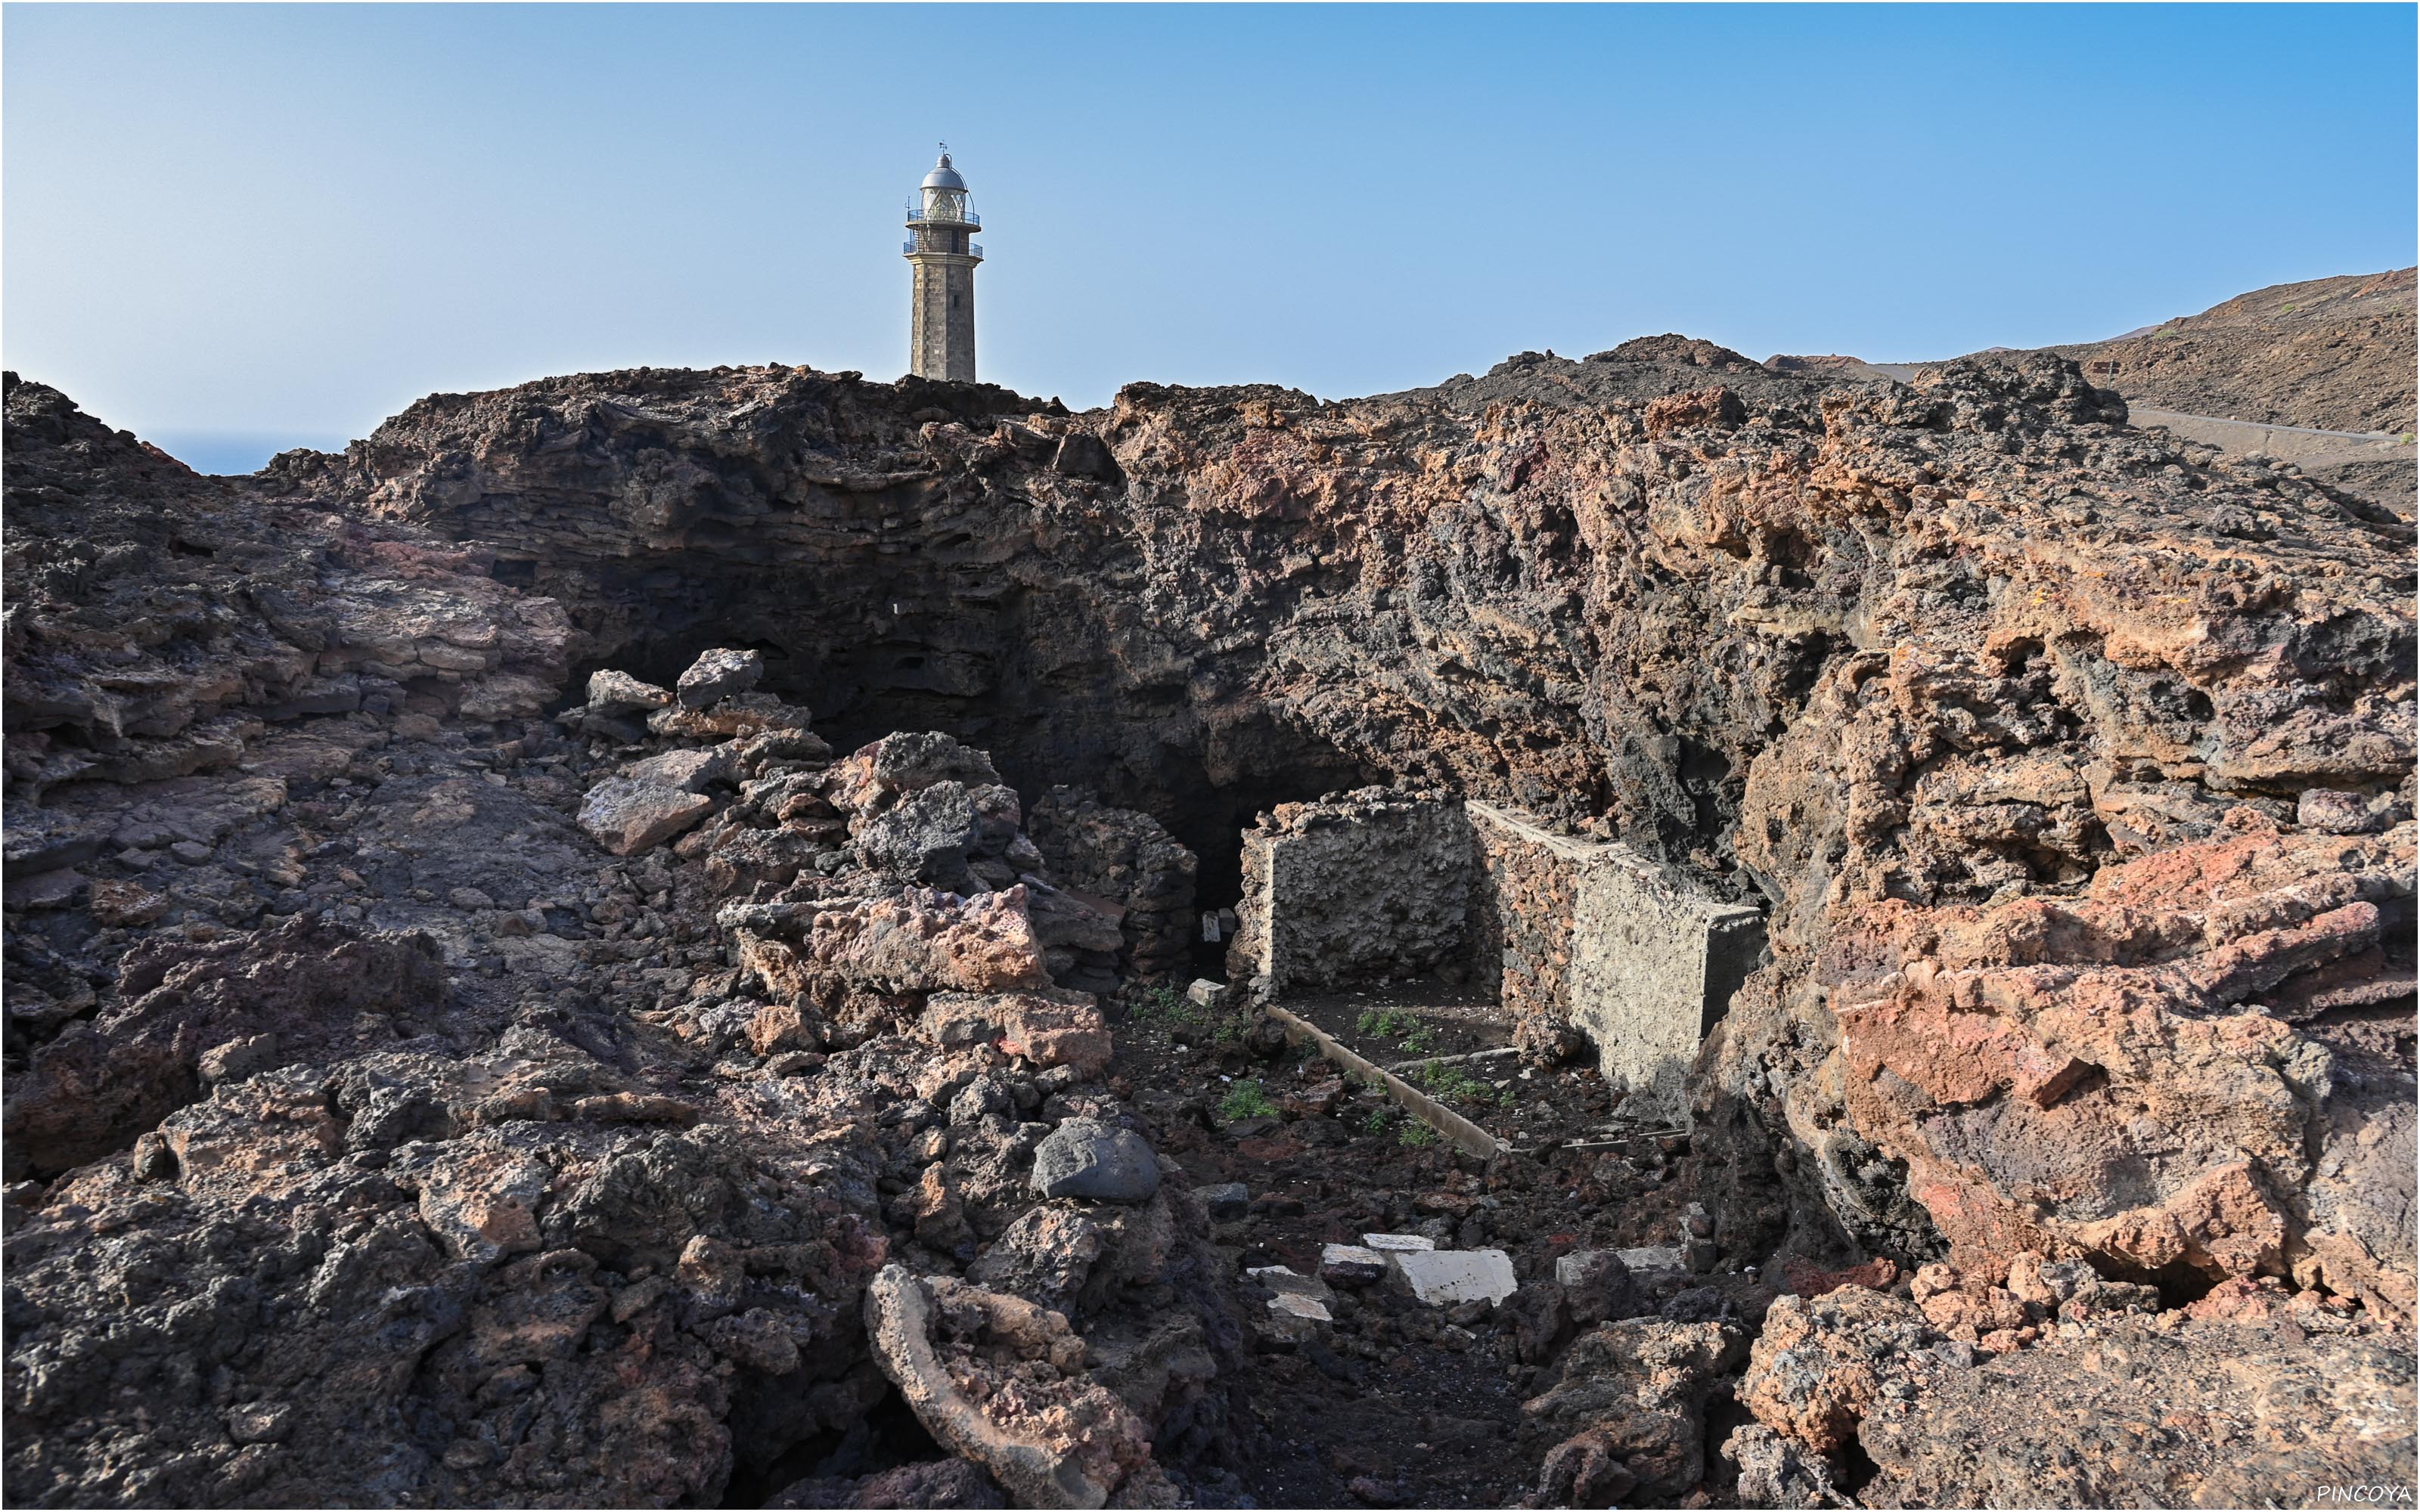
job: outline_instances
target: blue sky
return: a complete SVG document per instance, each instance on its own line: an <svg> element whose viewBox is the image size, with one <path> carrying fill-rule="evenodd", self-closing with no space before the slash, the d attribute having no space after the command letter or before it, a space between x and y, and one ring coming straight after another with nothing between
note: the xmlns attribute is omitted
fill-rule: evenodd
<svg viewBox="0 0 2420 1512"><path fill-rule="evenodd" d="M1580 354L1668 329L1741 348L1907 359L2110 335L2275 282L2411 265L2415 255L2413 7L87 7L13 4L0 11L0 217L6 217L0 357L108 419L221 465L251 467L278 444L339 444L421 394L616 366L792 361L893 378L906 365L902 206L946 137L985 218L978 340L985 378L1086 408L1128 381L1279 381L1334 397L1428 383L1528 347Z"/></svg>

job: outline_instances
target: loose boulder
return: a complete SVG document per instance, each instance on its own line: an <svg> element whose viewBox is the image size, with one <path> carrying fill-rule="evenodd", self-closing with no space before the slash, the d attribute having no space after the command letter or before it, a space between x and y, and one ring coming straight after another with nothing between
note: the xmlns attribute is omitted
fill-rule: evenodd
<svg viewBox="0 0 2420 1512"><path fill-rule="evenodd" d="M978 817L966 786L953 779L923 788L863 825L857 837L859 852L867 862L899 880L964 891L970 880L967 854L980 840Z"/></svg>
<svg viewBox="0 0 2420 1512"><path fill-rule="evenodd" d="M587 710L592 715L608 717L662 708L673 702L674 695L666 689L644 682L623 671L608 669L592 673L587 686Z"/></svg>
<svg viewBox="0 0 2420 1512"><path fill-rule="evenodd" d="M628 856L643 852L675 837L699 822L713 806L709 798L661 783L618 777L599 783L587 794L578 816L581 827L613 855Z"/></svg>
<svg viewBox="0 0 2420 1512"><path fill-rule="evenodd" d="M1037 1069L1069 1065L1084 1077L1096 1076L1106 1070L1111 1054L1111 1037L1093 995L1062 989L998 994L937 993L927 999L924 1015L925 1033L942 1049L957 1049L975 1044L993 1044L1005 1054L1029 1059Z"/></svg>
<svg viewBox="0 0 2420 1512"><path fill-rule="evenodd" d="M1084 1375L1086 1347L1062 1315L1022 1300L941 1277L918 1277L894 1262L874 1277L865 1293L865 1319L875 1361L937 1443L987 1470L1020 1506L1093 1508L1106 1504L1112 1493L1140 1472L1162 1480L1152 1462L1150 1430L1117 1396Z"/></svg>
<svg viewBox="0 0 2420 1512"><path fill-rule="evenodd" d="M1035 1148L1032 1190L1046 1197L1077 1197L1101 1201L1140 1202L1156 1194L1160 1179L1156 1157L1140 1134L1090 1119L1068 1118Z"/></svg>
<svg viewBox="0 0 2420 1512"><path fill-rule="evenodd" d="M719 648L704 652L679 678L675 689L682 707L703 710L727 698L750 692L763 676L764 663L758 652Z"/></svg>
<svg viewBox="0 0 2420 1512"><path fill-rule="evenodd" d="M1671 1504L1704 1479L1705 1403L1746 1357L1748 1341L1741 1329L1724 1322L1680 1323L1641 1318L1606 1325L1582 1335L1565 1354L1561 1379L1552 1390L1524 1404L1527 1438L1555 1445L1544 1454L1535 1504L1604 1506L1626 1496L1641 1504Z"/></svg>

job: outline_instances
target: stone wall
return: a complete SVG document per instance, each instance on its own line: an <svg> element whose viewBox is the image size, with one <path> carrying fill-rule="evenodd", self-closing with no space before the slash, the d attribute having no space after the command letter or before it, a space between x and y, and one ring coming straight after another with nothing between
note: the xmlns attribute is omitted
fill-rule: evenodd
<svg viewBox="0 0 2420 1512"><path fill-rule="evenodd" d="M1572 1015L1576 1026L1597 1045L1603 1074L1629 1088L1621 1111L1628 1116L1677 1122L1688 1121L1687 1074L1702 1041L1763 954L1765 931L1761 912L1703 898L1673 886L1667 873L1619 846L1607 846L1608 855L1583 875L1575 922Z"/></svg>
<svg viewBox="0 0 2420 1512"><path fill-rule="evenodd" d="M1537 843L1530 829L1474 820L1469 823L1472 850L1471 973L1475 983L1498 982L1498 1001L1512 1016L1517 1044L1532 1058L1553 1061L1579 1049L1580 1034L1571 1021L1568 981L1578 870L1553 846Z"/></svg>
<svg viewBox="0 0 2420 1512"><path fill-rule="evenodd" d="M1466 804L1481 913L1473 936L1495 944L1502 1003L1513 1011L1519 1041L1533 1053L1566 1047L1559 1041L1575 1030L1596 1046L1603 1074L1629 1089L1622 1112L1637 1118L1679 1121L1687 1118L1685 1077L1701 1041L1763 953L1765 926L1759 911L1713 900L1622 844L1559 835L1515 811L1474 801Z"/></svg>
<svg viewBox="0 0 2420 1512"><path fill-rule="evenodd" d="M1315 993L1379 980L1418 976L1457 964L1466 950L1470 888L1467 827L1458 809L1438 795L1368 788L1314 803L1280 805L1243 837L1244 896L1237 908L1239 927L1228 956L1230 975L1262 983L1272 996Z"/></svg>
<svg viewBox="0 0 2420 1512"><path fill-rule="evenodd" d="M1439 970L1495 984L1525 1052L1546 1060L1595 1045L1603 1073L1626 1088L1625 1114L1668 1122L1687 1119L1684 1080L1701 1041L1764 953L1764 918L1755 909L1715 901L1623 844L1558 834L1531 816L1486 803L1370 787L1340 798L1279 807L1244 838L1244 896L1229 969L1280 998Z"/></svg>
<svg viewBox="0 0 2420 1512"><path fill-rule="evenodd" d="M1102 804L1092 791L1061 785L1052 787L1032 809L1027 827L1058 883L1123 910L1119 916L1126 971L1148 980L1183 968L1197 918L1194 906L1197 857L1148 814Z"/></svg>

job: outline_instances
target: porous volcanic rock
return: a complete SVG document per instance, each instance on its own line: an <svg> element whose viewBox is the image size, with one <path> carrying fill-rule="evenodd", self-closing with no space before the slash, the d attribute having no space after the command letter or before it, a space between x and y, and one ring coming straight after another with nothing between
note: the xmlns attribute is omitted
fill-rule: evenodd
<svg viewBox="0 0 2420 1512"><path fill-rule="evenodd" d="M214 1048L270 1041L245 1060L256 1071L277 1058L329 1059L384 1040L384 1032L362 1037L356 1020L365 1013L386 1023L435 1015L444 992L444 974L438 947L427 935L368 933L331 920L299 915L259 931L231 934L204 943L155 936L122 955L112 1006L89 1021L74 1020L29 1054L24 1073L11 1083L5 1112L8 1177L52 1176L115 1152L201 1093L202 1062Z"/></svg>
<svg viewBox="0 0 2420 1512"><path fill-rule="evenodd" d="M1101 901L1114 908L1125 952L1122 964L1135 974L1152 978L1176 969L1185 962L1196 921L1197 856L1149 815L1107 805L1086 790L1053 786L1034 806L1029 820L1034 843L1062 885Z"/></svg>
<svg viewBox="0 0 2420 1512"><path fill-rule="evenodd" d="M588 375L417 404L340 456L291 453L253 480L198 480L47 390L9 379L7 912L9 1118L59 1118L53 1067L132 1077L9 1186L8 1492L23 1504L709 1502L893 1473L979 1499L987 1481L894 1463L804 1462L912 1389L943 1405L923 1423L1021 1500L1186 1495L1187 1456L1224 1442L1241 1365L1231 1268L1179 1183L1084 1214L1099 1251L1080 1275L1035 1263L1034 1151L1053 1124L1124 1125L1097 1042L1057 970L1145 964L1111 909L1172 899L1196 856L1197 901L1232 899L1239 831L1255 811L1378 781L1443 790L1615 834L1715 894L1769 910L1773 954L1715 1026L1693 1074L1693 1260L1944 1282L1962 1322L1854 1317L1833 1295L1846 1358L1857 1338L1956 1328L2016 1308L2037 1334L1835 1396L1881 1474L1876 1494L1956 1501L1988 1432L2020 1415L1996 1394L2055 1354L2083 1379L2206 1379L2211 1496L2273 1494L2222 1474L2228 1424L2280 1445L2274 1464L2361 1471L2388 1432L2333 1450L2289 1442L2269 1393L2345 1365L2330 1412L2409 1418L2413 953L2413 532L2378 508L2260 462L2128 426L2117 396L2044 356L1924 370L1910 384L1742 372L1720 348L1652 343L1553 402L1514 383L1335 404L1272 387L1127 390L1086 416L976 387L768 368ZM1749 1343L1715 1286L1580 1337L1536 1398L1545 1495L1688 1492L1705 1474L1706 1413ZM702 819L643 855L612 856L578 827L584 801L642 763ZM387 955L359 984L283 1000L241 964L315 939ZM1054 786L1098 795L1052 805L1128 887L1070 887L1023 826ZM1820 1492L1789 1414L1742 1443L1743 1484ZM749 648L760 685L692 709L659 692L705 650ZM2214 1374L2247 1323L2184 1315L2293 1305L2226 1397ZM932 1315L878 1342L867 1333L869 1286L898 1266L892 1295L936 1299ZM185 998L144 964L198 949ZM1941 1404L1931 1441L1899 1388ZM2099 1485L2009 1483L2020 1501Z"/></svg>
<svg viewBox="0 0 2420 1512"><path fill-rule="evenodd" d="M1921 1263L1961 1246L2086 1250L2150 1271L2180 1262L2211 1276L2319 1263L2412 1275L2312 1191L2317 1165L2284 1153L2352 1090L2321 1074L2314 1028L2271 1018L2265 1066L2215 1104L2277 1122L2239 1180L2215 1129L2121 1180L2103 1165L1977 1208L1975 1162L2066 1139L2025 1119L2150 1127L2118 1041L2043 1048L2055 1062L1969 1093L1885 1072L1871 997L1985 967L1942 939L1973 909L2035 910L2045 926L2009 980L2113 968L2195 1021L2328 978L2329 1015L2380 1013L2410 980L2408 829L2413 754L2409 529L2283 471L2125 428L2123 406L2054 358L2026 357L1928 369L1914 384L1796 385L1788 404L1714 387L1597 407L1504 402L1474 414L1421 394L1328 406L1282 390L1127 388L1109 412L1066 419L970 389L950 419L914 421L888 389L787 369L599 376L415 408L344 457L289 469L287 483L494 544L565 602L593 644L661 644L687 612L784 648L816 705L892 716L946 706L956 729L998 729L989 749L1011 783L1071 776L1204 835L1232 811L1205 792L1351 770L1496 797L1554 816L1608 819L1627 841L1772 909L1776 954L1718 1032L1699 1085L1708 1152L1730 1165L1721 1239L1735 1254L1766 1254L1789 1238ZM2055 919L2089 908L2105 868L2195 869L2180 846L2274 852L2275 888L2344 895L2348 913L2293 947L2252 941L2261 906L2227 912L2134 966ZM2302 795L2318 789L2378 804L2382 834L2316 849L2297 840ZM635 525L616 515L645 456L679 457L683 505ZM1093 431L1115 456L1122 487L1051 469L1057 436ZM814 603L735 580L754 563L829 576ZM1932 1113L1976 1096L1992 1132ZM2237 885L2177 897L2182 913L2230 902ZM2228 977L2218 961L2245 949L2273 963ZM2240 1218L2270 1237L2210 1248ZM2020 1018L1985 993L1954 1011ZM633 562L666 592L617 591Z"/></svg>
<svg viewBox="0 0 2420 1512"><path fill-rule="evenodd" d="M2416 1446L2412 1423L2413 1363L2408 1337L2363 1337L2285 1326L2162 1319L2127 1322L1997 1358L1981 1369L1933 1372L1907 1397L1866 1420L1858 1440L1878 1472L1858 1494L1868 1505L2255 1506L2308 1501L2321 1486L2392 1485L2410 1474Z"/></svg>
<svg viewBox="0 0 2420 1512"><path fill-rule="evenodd" d="M740 696L752 690L763 675L763 660L760 653L718 647L702 653L676 683L677 701L686 708L706 709L726 698Z"/></svg>
<svg viewBox="0 0 2420 1512"><path fill-rule="evenodd" d="M1704 1477L1705 1404L1745 1360L1747 1340L1738 1327L1720 1321L1681 1322L1643 1318L1606 1323L1581 1335L1562 1359L1562 1377L1554 1388L1524 1405L1527 1433L1555 1446L1546 1451L1533 1505L1609 1505L1625 1497L1657 1505L1686 1493Z"/></svg>
<svg viewBox="0 0 2420 1512"><path fill-rule="evenodd" d="M2208 310L2113 340L2051 348L2057 355L2076 361L2137 404L2184 413L2343 431L2411 433L2417 424L2412 352L2420 338L2420 309L2415 309L2415 269L2268 286L2226 301Z"/></svg>
<svg viewBox="0 0 2420 1512"><path fill-rule="evenodd" d="M8 1365L6 1492L14 1504L659 1504L773 1495L809 1471L861 1496L998 1501L980 1473L809 1448L848 1441L892 1395L863 1327L865 1286L889 1262L954 1269L1039 1206L1025 1180L1047 1114L1037 1078L1099 1114L1109 1034L1089 996L1052 988L1013 872L1005 892L935 896L882 876L849 849L853 792L825 796L832 754L798 706L749 690L686 711L618 668L588 680L590 702L541 718L570 675L561 611L413 527L317 513L198 478L13 377L8 383ZM1234 1336L1188 1215L1163 1203L1107 1226L1063 1335ZM1128 1424L1121 1478L1179 1495L1150 1456L1161 1427L1222 1420L1221 1354L1196 1344L1189 1367L1091 1389ZM618 856L579 825L587 800L636 785L670 797L698 827ZM822 916L814 993L770 994L746 946ZM972 865L1016 856L1050 887L1013 798L976 795ZM923 981L965 992L1024 992L945 1044L924 1031ZM925 1154L934 1098L974 1109L937 1160ZM936 736L905 744L988 775L985 757Z"/></svg>
<svg viewBox="0 0 2420 1512"><path fill-rule="evenodd" d="M675 836L703 819L711 807L711 799L670 783L645 779L615 778L590 789L581 810L581 825L610 852L623 856L643 852Z"/></svg>
<svg viewBox="0 0 2420 1512"><path fill-rule="evenodd" d="M244 765L276 778L349 760L354 717L492 719L537 714L563 679L570 625L556 604L493 581L484 551L294 503L269 504L226 479L202 479L126 433L110 431L53 389L6 377L8 440L8 770L12 802L70 780L143 783ZM97 855L109 833L68 832L10 813L8 865L37 871Z"/></svg>

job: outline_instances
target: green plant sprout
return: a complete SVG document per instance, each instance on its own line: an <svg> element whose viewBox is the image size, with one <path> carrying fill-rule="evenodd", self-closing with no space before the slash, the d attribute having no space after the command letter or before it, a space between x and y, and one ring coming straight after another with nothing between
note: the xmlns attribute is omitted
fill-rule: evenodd
<svg viewBox="0 0 2420 1512"><path fill-rule="evenodd" d="M1360 1033L1377 1038L1393 1039L1416 1026L1418 1021L1411 1015L1393 1010L1370 1010L1361 1013L1357 1022L1357 1028Z"/></svg>
<svg viewBox="0 0 2420 1512"><path fill-rule="evenodd" d="M1267 1097L1261 1083L1255 1080L1246 1080L1232 1084L1218 1104L1219 1116L1229 1122L1256 1118L1276 1117L1278 1109Z"/></svg>
<svg viewBox="0 0 2420 1512"><path fill-rule="evenodd" d="M1395 1041L1404 1050L1414 1055L1424 1055L1435 1050L1437 1043L1435 1028L1412 1013L1397 1010L1373 1010L1362 1012L1357 1021L1357 1031L1370 1037Z"/></svg>
<svg viewBox="0 0 2420 1512"><path fill-rule="evenodd" d="M1129 1002L1129 1015L1136 1023L1168 1027L1199 1026L1210 1021L1204 1011L1172 988L1163 984L1144 989Z"/></svg>
<svg viewBox="0 0 2420 1512"><path fill-rule="evenodd" d="M1431 1059L1419 1072L1420 1087L1432 1096L1446 1101L1466 1101L1484 1104L1498 1102L1498 1094L1491 1085L1469 1076L1457 1067L1450 1067Z"/></svg>

